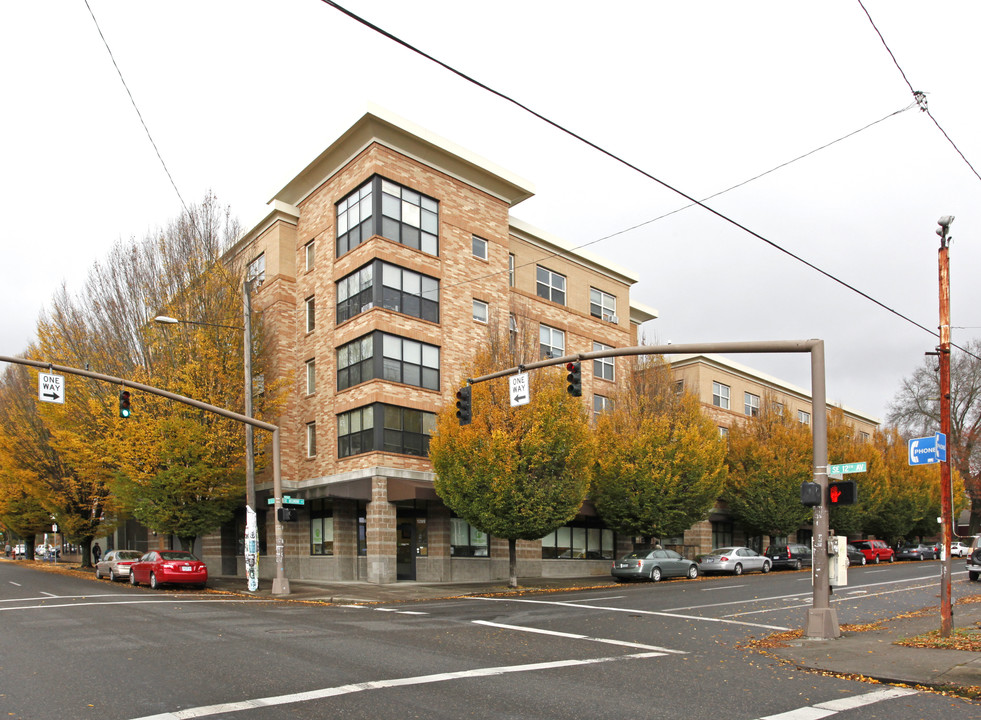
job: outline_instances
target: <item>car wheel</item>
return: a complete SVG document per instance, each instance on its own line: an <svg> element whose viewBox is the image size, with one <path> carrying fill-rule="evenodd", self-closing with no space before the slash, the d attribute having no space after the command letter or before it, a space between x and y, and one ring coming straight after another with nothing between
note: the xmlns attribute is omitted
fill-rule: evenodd
<svg viewBox="0 0 981 720"><path fill-rule="evenodd" d="M157 590L160 586L154 573L152 571L149 578L149 582L151 589Z"/></svg>
<svg viewBox="0 0 981 720"><path fill-rule="evenodd" d="M867 560L863 554L860 563L861 566L865 566L867 564Z"/></svg>
<svg viewBox="0 0 981 720"><path fill-rule="evenodd" d="M792 568L794 570L801 570L802 566L801 560L797 560L793 563Z"/></svg>
<svg viewBox="0 0 981 720"><path fill-rule="evenodd" d="M971 563L976 565L981 563L981 549L977 549L972 553L970 553Z"/></svg>
<svg viewBox="0 0 981 720"><path fill-rule="evenodd" d="M662 574L661 569L656 566L650 571L650 579L652 582L656 582L660 581Z"/></svg>
<svg viewBox="0 0 981 720"><path fill-rule="evenodd" d="M742 574L743 570L742 565L738 563L734 566L733 571L734 575L738 576Z"/></svg>
<svg viewBox="0 0 981 720"><path fill-rule="evenodd" d="M771 567L770 563L765 561L760 571L764 574L768 573L770 571Z"/></svg>
<svg viewBox="0 0 981 720"><path fill-rule="evenodd" d="M97 567L95 573L95 578L101 580L102 578L101 570Z"/></svg>
<svg viewBox="0 0 981 720"><path fill-rule="evenodd" d="M895 561L895 555L893 554L888 558L888 562L892 563L893 562Z"/></svg>
<svg viewBox="0 0 981 720"><path fill-rule="evenodd" d="M110 569L110 571L109 578L111 582L115 582L118 579L114 571L115 570Z"/></svg>
<svg viewBox="0 0 981 720"><path fill-rule="evenodd" d="M130 582L131 586L135 587L139 586L135 576L135 574L131 569L130 578Z"/></svg>
<svg viewBox="0 0 981 720"><path fill-rule="evenodd" d="M699 573L697 565L691 565L688 570L687 575L688 579L696 579Z"/></svg>
<svg viewBox="0 0 981 720"><path fill-rule="evenodd" d="M873 559L873 563L875 564L879 564L880 560L879 556L880 555L876 554Z"/></svg>

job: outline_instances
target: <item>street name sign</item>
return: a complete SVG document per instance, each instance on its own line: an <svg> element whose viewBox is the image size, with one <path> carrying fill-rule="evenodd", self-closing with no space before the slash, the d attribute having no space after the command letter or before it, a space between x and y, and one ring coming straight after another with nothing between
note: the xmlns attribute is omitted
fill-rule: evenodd
<svg viewBox="0 0 981 720"><path fill-rule="evenodd" d="M64 376L60 375L45 373L38 373L38 395L40 401L64 404Z"/></svg>
<svg viewBox="0 0 981 720"><path fill-rule="evenodd" d="M856 462L854 463L833 464L828 466L828 471L829 475L841 475L850 473L867 472L867 467L865 462Z"/></svg>
<svg viewBox="0 0 981 720"><path fill-rule="evenodd" d="M947 441L945 433L937 433L933 436L909 439L908 444L908 465L917 465L943 462L947 461Z"/></svg>
<svg viewBox="0 0 981 720"><path fill-rule="evenodd" d="M305 505L305 499L301 498L294 498L288 495L284 495L282 498L282 503L285 505ZM276 499L272 498L267 499L267 504L271 505L275 504L275 500Z"/></svg>
<svg viewBox="0 0 981 720"><path fill-rule="evenodd" d="M528 373L520 373L509 377L510 396L510 403L512 407L528 404L530 401L530 393L528 379Z"/></svg>

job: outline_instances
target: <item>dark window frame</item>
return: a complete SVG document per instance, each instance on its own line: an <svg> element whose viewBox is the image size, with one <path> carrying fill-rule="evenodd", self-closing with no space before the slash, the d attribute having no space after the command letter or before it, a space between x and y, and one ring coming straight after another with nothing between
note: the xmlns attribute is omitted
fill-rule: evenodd
<svg viewBox="0 0 981 720"><path fill-rule="evenodd" d="M336 257L340 258L374 236L380 236L436 257L439 257L439 201L404 185L375 174L335 204L336 234Z"/></svg>
<svg viewBox="0 0 981 720"><path fill-rule="evenodd" d="M380 259L375 259L336 282L335 324L339 325L354 317L375 307L379 307L437 324L440 320L440 279L398 266ZM391 284L398 272L398 288ZM412 290L415 284L419 287L418 293Z"/></svg>

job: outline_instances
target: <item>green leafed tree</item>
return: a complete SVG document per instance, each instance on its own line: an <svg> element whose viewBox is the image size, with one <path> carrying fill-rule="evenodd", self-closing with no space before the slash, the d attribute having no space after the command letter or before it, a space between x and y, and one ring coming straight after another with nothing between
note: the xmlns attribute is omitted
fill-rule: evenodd
<svg viewBox="0 0 981 720"><path fill-rule="evenodd" d="M459 426L454 403L448 404L437 416L437 429L430 442L429 455L436 473L435 490L445 504L479 530L509 540L509 586L517 587L516 540L538 540L576 516L587 494L593 459L592 437L582 399L571 397L565 390L565 372L555 368L544 368L529 373L531 402L527 405L511 408L507 378L481 383L472 386L473 422L466 426ZM518 365L520 355L505 338L492 340L476 358L473 376Z"/></svg>
<svg viewBox="0 0 981 720"><path fill-rule="evenodd" d="M612 409L600 415L597 421L597 455L591 499L601 517L608 526L623 534L661 537L679 535L695 523L705 519L719 497L726 480L725 445L714 423L703 415L697 398L689 393L677 394L669 367L658 357L643 360L614 396Z"/></svg>

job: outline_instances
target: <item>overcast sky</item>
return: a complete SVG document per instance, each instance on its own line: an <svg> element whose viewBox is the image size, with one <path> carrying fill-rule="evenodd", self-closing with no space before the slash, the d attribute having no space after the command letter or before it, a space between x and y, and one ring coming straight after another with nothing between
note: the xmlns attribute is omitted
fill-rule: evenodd
<svg viewBox="0 0 981 720"><path fill-rule="evenodd" d="M981 182L926 113L916 109L909 87L857 0L719 2L435 1L341 0L346 8L695 198L710 196L877 122L874 126L710 201L710 207L930 329L938 326L937 218L954 214L951 249L953 340L960 345L977 336L981 322ZM901 383L937 344L936 338L699 207L661 217L689 204L675 193L315 0L87 0L184 202L197 204L210 189L248 228L264 214L267 200L375 103L531 181L537 194L512 209L512 215L640 274L631 297L658 310L661 317L643 327L648 341L676 343L821 338L826 341L828 399L882 418ZM0 293L0 354L19 355L33 337L36 321L61 283L79 292L89 269L119 239L139 238L179 216L182 205L142 126L83 0L0 4L2 238L7 269ZM866 8L914 89L927 92L930 112L974 167L981 172L980 2L863 0ZM733 359L809 389L807 356L751 356Z"/></svg>

